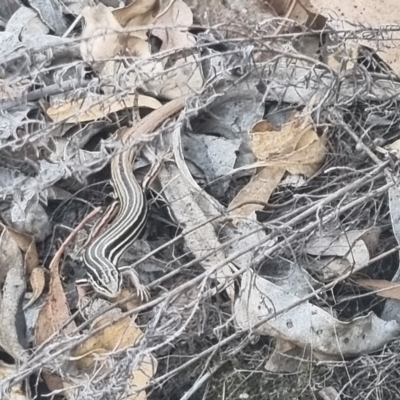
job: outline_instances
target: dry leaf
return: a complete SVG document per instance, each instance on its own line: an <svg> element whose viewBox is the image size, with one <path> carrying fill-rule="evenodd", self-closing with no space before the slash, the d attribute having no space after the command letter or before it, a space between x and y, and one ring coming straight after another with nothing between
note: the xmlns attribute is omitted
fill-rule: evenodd
<svg viewBox="0 0 400 400"><path fill-rule="evenodd" d="M365 230L358 230L346 232L338 234L327 234L323 236L311 239L307 244L305 251L309 254L317 256L327 256L346 257L351 266L356 267L365 266L369 261L371 256L373 256L377 248L381 229L377 227L375 227Z"/></svg>
<svg viewBox="0 0 400 400"><path fill-rule="evenodd" d="M151 82L150 86L168 99L173 99L184 96L191 93L200 91L204 83L199 55L193 54L178 59L171 65L171 58L167 58L163 60L164 66L169 65L171 70L161 77L162 81L162 85L158 82ZM193 48L196 44L196 39L185 27L189 28L193 23L193 15L191 9L181 0L175 0L168 8L155 19L154 25L161 27L152 30L152 34L160 38L162 42L161 51L165 51L173 49ZM169 25L175 28L164 28Z"/></svg>
<svg viewBox="0 0 400 400"><path fill-rule="evenodd" d="M124 7L114 10L113 13L114 16L121 26L126 27L131 27L131 28L150 24L154 19L157 13L158 4L158 0L137 0ZM142 38L145 40L148 38L146 36ZM134 35L138 32L132 32Z"/></svg>
<svg viewBox="0 0 400 400"><path fill-rule="evenodd" d="M336 257L328 256L313 260L308 266L307 264L307 269L317 274L320 281L326 282L333 279L343 275L349 271L354 266L345 258Z"/></svg>
<svg viewBox="0 0 400 400"><path fill-rule="evenodd" d="M32 272L30 276L30 283L33 291L32 296L28 303L25 305L24 309L26 309L32 305L41 295L43 292L45 285L45 272L43 268L37 267Z"/></svg>
<svg viewBox="0 0 400 400"><path fill-rule="evenodd" d="M328 387L326 387L320 390L318 393L321 398L321 400L340 400L341 397L337 390L334 387L330 386Z"/></svg>
<svg viewBox="0 0 400 400"><path fill-rule="evenodd" d="M160 61L150 59L151 51L147 36L148 29L137 29L143 26L153 25L157 27L152 30L152 34L162 39L161 51L173 49L194 48L196 42L195 37L186 29L193 24L193 16L189 7L182 0L175 0L168 5L156 16L159 4L153 0L139 0L123 8L113 11L114 16L124 28L126 36L123 41L123 51L131 56L149 60L140 64L141 73L139 79L135 70L128 70L124 75L127 87L143 86L143 76L149 75L145 84L147 89L168 99L174 99L198 91L203 87L204 82L199 55L193 53L184 57L176 59L176 55L171 58L164 58ZM114 62L119 65L108 66L107 76L111 83L114 75L109 72L116 69L122 73L123 66L119 61ZM168 65L168 70L164 72L164 66ZM158 79L150 79L156 75ZM170 29L165 26L172 26Z"/></svg>
<svg viewBox="0 0 400 400"><path fill-rule="evenodd" d="M384 280L364 279L358 279L354 281L361 286L362 286L375 291L373 293L381 297L393 299L400 300L400 282L393 282Z"/></svg>
<svg viewBox="0 0 400 400"><path fill-rule="evenodd" d="M138 0L125 7L113 11L113 14L119 22L124 28L127 36L124 42L124 48L125 52L132 56L143 58L150 57L151 53L148 41L148 29L137 29L143 26L153 25L155 16L157 13L159 1L153 0Z"/></svg>
<svg viewBox="0 0 400 400"><path fill-rule="evenodd" d="M21 78L21 80L18 79L16 82L8 79L0 79L0 100L8 100L14 98L20 98L29 91L31 84L30 80Z"/></svg>
<svg viewBox="0 0 400 400"><path fill-rule="evenodd" d="M190 28L193 23L193 15L190 7L181 0L175 0L167 10L155 19L154 23L156 27L158 26L162 28L156 28L152 30L152 34L158 37L162 42L161 51L185 48L192 48L196 42L194 37L185 27ZM174 26L174 28L165 28L165 26Z"/></svg>
<svg viewBox="0 0 400 400"><path fill-rule="evenodd" d="M72 332L76 327L74 321L71 321L67 326L63 327L65 323L70 317L69 307L67 301L58 272L59 257L57 254L52 261L50 268L50 286L48 295L44 306L40 309L35 330L34 346L37 346L41 344L56 332L60 331L62 327L65 334ZM57 390L62 390L64 387L62 379L55 374L44 372L42 376L49 388L54 391Z"/></svg>
<svg viewBox="0 0 400 400"><path fill-rule="evenodd" d="M195 92L199 92L203 88L204 81L201 68L201 64L197 55L191 55L184 58L178 59L171 68L171 70L167 72L160 77L160 83L155 80L148 82L149 89L151 88L167 99L174 99L182 97Z"/></svg>
<svg viewBox="0 0 400 400"><path fill-rule="evenodd" d="M353 69L358 62L360 45L356 43L348 42L350 43L345 42L338 44L337 42L333 42L330 44L329 39L322 50L322 54L323 60L330 68L334 70L343 72L348 71ZM334 50L330 51L330 46Z"/></svg>
<svg viewBox="0 0 400 400"><path fill-rule="evenodd" d="M260 160L264 160L275 155L277 156L293 152L302 136L308 133L311 128L308 119L304 121L299 118L294 118L292 121L282 126L281 130L277 130L265 120L258 121L253 126L249 135L251 140L252 148L254 155Z"/></svg>
<svg viewBox="0 0 400 400"><path fill-rule="evenodd" d="M311 359L312 355L308 348L306 352L304 348L303 348L283 339L277 338L273 352L269 357L267 362L265 365L265 370L276 373L296 373L302 368L302 364L307 363Z"/></svg>
<svg viewBox="0 0 400 400"><path fill-rule="evenodd" d="M4 282L8 272L12 267L15 262L21 257L22 258L21 252L17 244L9 230L3 225L3 229L0 236L0 285Z"/></svg>
<svg viewBox="0 0 400 400"><path fill-rule="evenodd" d="M47 115L55 122L74 123L101 119L111 113L128 108L132 108L135 104L135 94L129 94L121 98L121 96L114 96L93 94L87 96L83 99L79 99L66 102L58 106L50 107L46 110ZM149 96L139 95L138 98L138 106L156 109L160 107L161 103L157 100Z"/></svg>
<svg viewBox="0 0 400 400"><path fill-rule="evenodd" d="M33 270L39 266L39 260L37 251L36 246L34 240L32 236L21 232L15 229L10 227L6 227L3 225L4 228L7 229L12 236L15 242L21 251L25 254L24 258L26 269L27 275L30 275Z"/></svg>
<svg viewBox="0 0 400 400"><path fill-rule="evenodd" d="M127 395L126 400L144 400L148 398L145 391L130 393L147 385L150 380L154 375L157 369L158 364L156 359L151 355L145 355L141 361L139 366L132 374L129 380L128 394Z"/></svg>
<svg viewBox="0 0 400 400"><path fill-rule="evenodd" d="M314 355L319 359L329 360L368 353L377 350L400 333L400 325L395 321L384 321L372 313L364 317L359 317L349 322L343 322L336 319L328 312L308 302L300 302L300 298L264 279L246 271L242 277L240 294L235 304L235 319L241 329L249 329L256 334L278 337L304 348L311 347ZM261 323L268 315L273 316L269 321ZM277 316L275 314L285 309L285 312ZM298 305L293 308L294 303Z"/></svg>
<svg viewBox="0 0 400 400"><path fill-rule="evenodd" d="M107 353L125 349L136 344L142 338L143 333L130 317L126 317L103 329L95 335L91 336L83 343L73 350L71 354L72 358L76 359L76 365L80 370L85 369L92 365L98 357ZM94 329L109 323L113 320L109 317L104 317L95 324Z"/></svg>
<svg viewBox="0 0 400 400"><path fill-rule="evenodd" d="M121 305L120 307L122 311L130 311L138 307L143 304L140 298L139 297L135 297L134 299L129 301L126 303ZM132 296L132 292L129 289L125 288L124 289L123 288L117 297L116 296L115 302L119 302L127 298ZM136 314L135 314L133 315L132 316L133 320L135 320Z"/></svg>
<svg viewBox="0 0 400 400"><path fill-rule="evenodd" d="M122 48L123 27L118 22L114 16L111 9L100 3L92 7L83 7L82 14L85 20L85 26L82 35L82 39L80 47L81 55L84 61L91 63L110 60L120 52Z"/></svg>
<svg viewBox="0 0 400 400"><path fill-rule="evenodd" d="M284 125L280 131L276 131L267 121L260 121L253 125L250 135L254 154L260 161L254 165L263 168L259 169L248 184L238 193L229 206L232 217L232 222L235 226L240 219L248 217L253 212L264 208L272 193L281 181L286 171L292 174L310 176L318 170L325 157L325 135L321 139L312 128L310 117L293 118L289 123Z"/></svg>
<svg viewBox="0 0 400 400"><path fill-rule="evenodd" d="M25 272L22 254L18 246L9 230L4 228L0 238L0 271L1 277L0 286L4 282L0 295L0 347L18 361L24 361L27 355L24 350L27 348L26 335L26 327L25 318L22 308L22 302L25 291Z"/></svg>
<svg viewBox="0 0 400 400"><path fill-rule="evenodd" d="M387 155L389 153L398 159L400 158L400 139L399 139L388 145L383 148L377 146L377 151L378 151L383 154Z"/></svg>
<svg viewBox="0 0 400 400"><path fill-rule="evenodd" d="M44 305L40 310L35 331L35 346L40 345L52 335L60 330L68 319L70 318L70 314L67 299L64 292L58 270L59 260L57 255L53 260L50 266L50 278L49 293ZM73 331L76 327L75 323L72 321L62 329L67 334Z"/></svg>
<svg viewBox="0 0 400 400"><path fill-rule="evenodd" d="M297 1L289 0L278 0L280 1L272 0L266 0L266 2L269 6L271 11L274 10L278 16L288 19L294 20L300 25L304 25L306 22L308 17L308 13L305 9L303 5L298 3Z"/></svg>
<svg viewBox="0 0 400 400"><path fill-rule="evenodd" d="M260 165L273 166L280 166L286 169L290 173L294 175L302 174L307 177L310 177L319 170L325 157L326 152L325 147L326 136L324 135L320 138L317 137L306 145L297 149L291 153L276 159L273 157L269 160L259 163Z"/></svg>
<svg viewBox="0 0 400 400"><path fill-rule="evenodd" d="M388 201L391 223L394 236L398 244L400 244L400 188L398 184L397 184L389 188L388 195ZM397 299L389 299L385 301L384 308L382 312L381 317L386 320L399 320L399 303ZM397 171L394 175L390 174L387 175L386 179L389 183L394 179L395 182L398 182L399 176ZM400 283L399 265L395 274L392 279L392 283ZM397 147L400 143L398 140L395 147ZM397 153L397 157L400 155Z"/></svg>
<svg viewBox="0 0 400 400"><path fill-rule="evenodd" d="M271 195L278 185L285 173L285 169L278 167L266 167L262 169L252 177L250 182L243 188L239 192L229 205L229 210L231 210L232 222L235 226L242 218L249 215L255 210L263 209L268 202Z"/></svg>
<svg viewBox="0 0 400 400"><path fill-rule="evenodd" d="M185 243L196 258L201 258L212 250L216 251L200 262L201 266L205 269L209 269L220 263L226 259L224 252L220 250L216 250L222 247L215 229L211 223L204 223L205 221L209 221L209 214L205 213L201 206L202 202L201 193L201 189L196 190L189 182L186 178L185 168L179 168L171 163L164 163L161 168L158 177L163 188L165 196L172 208L174 215L184 227L183 232L185 235ZM233 301L235 294L234 287L232 281L232 276L237 270L236 266L229 262L211 276L217 279L219 283L228 284L226 290L229 297ZM202 226L198 226L203 222Z"/></svg>

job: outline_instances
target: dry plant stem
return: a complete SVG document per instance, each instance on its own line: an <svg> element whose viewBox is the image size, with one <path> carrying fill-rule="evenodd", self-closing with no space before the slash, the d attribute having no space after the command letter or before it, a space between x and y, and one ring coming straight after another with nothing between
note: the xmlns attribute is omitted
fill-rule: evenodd
<svg viewBox="0 0 400 400"><path fill-rule="evenodd" d="M304 298L294 303L290 306L278 311L274 314L271 314L252 328L255 329L262 324L283 313L292 309L305 302L310 300L323 291L330 290L338 283L346 279L354 273L357 272L366 266L371 264L377 261L383 257L383 255L381 255L371 260L365 265L354 269L330 283L316 290L312 293ZM207 356L207 355L242 335L245 332L237 332L201 353L197 356L174 370L157 379L150 384L140 390L143 390L154 385L160 384L168 378L185 369L203 357ZM376 190L375 193L371 193L343 207L342 209L330 214L330 217L336 217L339 213L344 212L358 204L364 202L367 196L371 197L375 194L378 194L386 192L388 188L392 186L392 184L385 185L386 186ZM318 226L319 221L315 221L304 228L301 233L312 230ZM278 244L268 249L267 253L272 254L274 250L278 249L280 245ZM286 240L289 242L296 238L301 232L294 234ZM391 252L397 251L400 246L396 247L398 248L392 250ZM248 268L243 268L242 271L243 272Z"/></svg>
<svg viewBox="0 0 400 400"><path fill-rule="evenodd" d="M266 237L266 238L235 253L202 274L166 294L120 316L117 320L140 312L146 310L172 298L199 283L204 279L207 279L218 270L228 263L233 261L238 257L268 242L277 235L274 231ZM23 366L18 374L10 377L5 381L7 384L14 385L22 381L41 368L53 359L74 348L85 341L88 337L84 337L63 346L59 343L53 347L57 350L53 353L49 354L50 348L46 352L47 355L40 360L40 356L36 356ZM350 190L354 190L360 187L374 176L379 174L389 161L389 159L377 167L368 175L359 179L346 187L339 190L322 200L309 212L307 211L287 223L288 227L293 226L301 221L322 206L327 204L335 199L340 198ZM334 212L329 214L329 218L333 218L372 197L386 192L394 183L390 183L377 190L371 192L361 198L354 201ZM322 287L306 297L300 300L284 310L279 311L276 316L297 306L302 303L311 299L316 295L325 290L328 290L345 279L353 273L361 269L351 271L347 274L331 283ZM301 234L312 230L319 226L321 221L317 220L289 237L286 241L289 242ZM201 357L241 335L241 332L237 332L211 348L200 354ZM277 244L266 251L258 258L262 260L280 248L281 244ZM92 331L90 335L94 335L113 323L113 322L105 325ZM187 266L197 263L199 259L188 262ZM249 268L246 266L240 270L241 274ZM271 315L264 321L259 324L269 320L276 315ZM367 265L369 265L376 260L372 259ZM192 365L190 360L185 366ZM209 256L207 253L200 260ZM83 329L80 326L77 331Z"/></svg>
<svg viewBox="0 0 400 400"><path fill-rule="evenodd" d="M299 222L307 217L320 207L340 196L358 188L375 176L378 177L379 172L386 166L389 164L389 160L379 164L378 168L373 169L363 177L342 189L340 193L336 192L324 199L317 202L313 205L308 205L301 208L307 210L299 215L299 221L295 220L295 223ZM187 232L181 234L144 256L132 265L133 268L152 256L179 240L183 238L188 234L210 222L217 220L220 218L225 218L225 216L219 216L210 219L196 226ZM209 257L215 250L219 250L235 243L238 239L232 239L225 242L219 247L208 253L205 257ZM152 283L148 286L152 287L175 275L175 270L156 281ZM240 238L244 239L260 231L264 230L268 226L262 226L258 229L254 229ZM299 213L297 208L275 221L285 220ZM183 266L180 268L185 268L194 265L195 262L202 261L204 258L194 260ZM238 205L239 208L242 205Z"/></svg>
<svg viewBox="0 0 400 400"><path fill-rule="evenodd" d="M289 306L268 315L262 320L248 330L244 331L238 331L224 339L218 343L205 350L192 359L183 364L177 368L158 378L146 386L139 390L145 390L154 385L159 385L165 380L186 369L199 360L204 357L228 344L243 335L248 334L261 325L286 312L312 299L321 293L332 289L339 283L345 280L354 273L376 262L382 258L399 250L400 246L397 247L387 252L372 259L367 263L352 271L350 271L344 275L316 290L312 293L301 299L300 299ZM243 348L248 342L248 338L242 343L241 348Z"/></svg>
<svg viewBox="0 0 400 400"><path fill-rule="evenodd" d="M379 166L382 162L372 151L353 131L344 121L341 115L336 111L335 110L332 114L334 118L334 123L340 123L340 125L354 140L365 152L371 159L373 161Z"/></svg>
<svg viewBox="0 0 400 400"><path fill-rule="evenodd" d="M291 2L287 11L284 17L284 19L290 19L291 16L297 3L297 0L291 0ZM278 36L283 30L286 26L283 24L276 29L273 35L274 36Z"/></svg>
<svg viewBox="0 0 400 400"><path fill-rule="evenodd" d="M81 230L88 221L101 211L101 207L98 207L93 210L79 223L77 227L75 227L69 235L64 241L56 253L51 262L49 268L50 270L59 263L60 259L66 248L71 242L75 237L77 233Z"/></svg>
<svg viewBox="0 0 400 400"><path fill-rule="evenodd" d="M144 305L139 307L128 314L133 314L149 308L158 304L173 295L178 294L197 283L214 272L219 268L225 265L226 262L234 261L239 256L272 239L276 234L272 233L265 239L255 245L252 245L238 253L234 254L212 269L207 271L199 276L179 287L167 294ZM320 201L308 211L293 219L288 224L293 225L299 222L321 206L343 195L343 191L354 190L370 179L375 173L380 171L389 161L386 161L373 170L368 176L361 178L345 188L338 191L326 199ZM336 216L340 212L344 212L378 193L383 193L394 184L390 183L374 192L371 192L362 198L350 203L346 206L336 212L330 214L331 218ZM321 221L316 221L296 233L287 239L287 242L294 240L297 236L317 227ZM280 248L281 243L270 248L263 254L256 259L252 264L257 264L265 259L267 256ZM77 328L77 332L83 330L91 321L87 321ZM202 260L204 258L194 260L186 264L186 268ZM214 252L209 252L203 257L205 258ZM220 247L231 244L227 242ZM110 309L115 308L116 304L110 307ZM103 325L100 330L106 328ZM127 298L124 302L130 301ZM234 240L229 242L236 242Z"/></svg>
<svg viewBox="0 0 400 400"><path fill-rule="evenodd" d="M25 370L22 367L19 373L3 381L3 385L8 385L12 386L21 382L35 372L41 369L52 359L61 355L66 352L71 350L88 339L84 337L72 343L67 343L61 350L62 343L58 343L49 347L46 352L48 354L53 346L56 351L41 360L38 360L36 365L29 367ZM268 315L267 317L252 328L253 329L279 315L294 308L303 303L312 299L319 294L325 291L332 289L336 284L345 280L352 274L363 268L372 264L400 250L400 245L372 259L366 264L352 271L330 283L316 290L312 293L289 306L284 309L280 310L273 314ZM233 340L247 333L251 332L251 329L247 331L240 331L236 332L215 345L200 353L193 359L189 361L150 384L139 390L144 390L156 384L160 383L161 378L164 380L185 369L198 360L221 348ZM109 323L91 332L91 335L94 335L113 323ZM117 320L121 319L129 315L133 314L133 312L129 312L121 315ZM148 304L137 308L138 312L142 309L146 309ZM238 273L244 273L247 269L246 267L241 269ZM169 294L175 293L179 292L179 287ZM32 359L28 364L34 363L36 360ZM152 303L160 303L161 301L154 300ZM198 276L191 281L198 280ZM247 338L243 345L247 344Z"/></svg>
<svg viewBox="0 0 400 400"><path fill-rule="evenodd" d="M227 361L224 361L220 362L209 371L207 373L203 374L201 378L196 381L191 387L180 399L181 400L187 400L193 396L200 388L203 384L209 380L219 369L227 363Z"/></svg>
<svg viewBox="0 0 400 400"><path fill-rule="evenodd" d="M97 78L93 78L92 80L76 79L66 81L61 84L54 84L43 88L32 91L27 94L25 98L17 98L4 100L0 102L0 109L5 110L19 105L24 102L33 102L44 98L48 96L52 96L80 89L87 87L90 85L97 85L99 82Z"/></svg>
<svg viewBox="0 0 400 400"><path fill-rule="evenodd" d="M179 293L191 287L216 271L227 263L233 261L238 257L256 248L274 238L277 234L274 231L261 241L233 254L221 263L214 267L163 296L137 308L127 314L132 314L140 312L158 304L169 297ZM327 204L351 190L355 190L371 179L376 173L377 175L389 161L385 161L366 176L341 189L324 199L320 201L312 207L287 223L288 228L300 222L322 206ZM372 197L378 194L384 193L395 184L389 183L381 188L371 192L361 198L354 201L336 211L329 214L329 218L333 218L340 213L344 212ZM297 236L317 227L321 222L318 220L303 228L287 239L287 241L293 240ZM252 264L257 264L265 259L267 256L280 248L281 243L270 248L256 260ZM189 267L210 256L213 252L212 250L201 258L190 261L183 267ZM76 333L87 327L90 322L89 320L76 329ZM236 238L223 244L218 248L222 248L235 242ZM129 301L127 298L122 303ZM109 308L114 308L117 303Z"/></svg>

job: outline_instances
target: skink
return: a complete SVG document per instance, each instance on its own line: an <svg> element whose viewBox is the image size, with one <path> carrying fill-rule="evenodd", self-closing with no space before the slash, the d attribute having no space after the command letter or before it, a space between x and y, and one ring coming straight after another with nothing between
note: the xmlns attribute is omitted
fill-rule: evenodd
<svg viewBox="0 0 400 400"><path fill-rule="evenodd" d="M184 108L185 99L176 99L162 106L144 118L134 127L120 129L117 134L123 146L128 148L124 151L118 151L111 161L111 173L115 196L120 204L119 212L110 227L87 247L83 257L86 268L88 280L97 293L110 297L117 297L122 287L122 273L127 270L140 297L147 297L147 289L141 284L135 270L124 267L117 268L118 260L127 249L139 236L146 224L148 211L146 196L142 187L136 179L133 173L133 161L137 151L137 146L133 146L132 143L140 143L141 136L155 132L167 119L179 113Z"/></svg>

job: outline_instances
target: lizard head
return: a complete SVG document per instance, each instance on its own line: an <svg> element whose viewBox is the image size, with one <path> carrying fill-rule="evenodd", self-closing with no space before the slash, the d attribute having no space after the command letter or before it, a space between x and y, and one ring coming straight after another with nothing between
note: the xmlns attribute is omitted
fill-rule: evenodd
<svg viewBox="0 0 400 400"><path fill-rule="evenodd" d="M122 286L122 276L111 262L107 262L102 269L98 271L94 274L88 270L88 278L89 282L95 290L96 292L109 298L114 298L118 296L121 290Z"/></svg>

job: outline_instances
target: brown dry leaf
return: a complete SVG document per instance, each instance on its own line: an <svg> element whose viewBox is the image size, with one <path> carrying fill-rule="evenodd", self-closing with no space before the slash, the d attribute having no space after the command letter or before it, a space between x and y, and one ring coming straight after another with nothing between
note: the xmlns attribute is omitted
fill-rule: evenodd
<svg viewBox="0 0 400 400"><path fill-rule="evenodd" d="M27 347L25 327L25 318L21 306L26 287L24 262L21 252L14 238L8 229L3 228L0 238L0 336L0 347L9 354L16 360L23 362L27 356L25 350Z"/></svg>
<svg viewBox="0 0 400 400"><path fill-rule="evenodd" d="M122 311L130 311L138 307L143 304L139 297L136 297L132 300L128 301L128 302L121 305L120 307ZM122 289L120 293L115 300L115 302L120 302L120 301L132 296L132 292L129 289L126 288ZM133 320L135 320L137 314L133 314L135 315L132 315Z"/></svg>
<svg viewBox="0 0 400 400"><path fill-rule="evenodd" d="M7 227L3 225L4 229L8 230L15 242L21 251L25 254L24 259L26 268L26 272L29 276L33 270L39 266L39 260L37 251L36 246L34 240L32 236L21 232L11 227Z"/></svg>
<svg viewBox="0 0 400 400"><path fill-rule="evenodd" d="M35 331L35 346L40 345L52 335L60 330L68 319L70 318L70 313L66 296L64 292L58 270L59 264L59 257L56 256L52 261L50 267L50 278L49 293L44 305L40 310ZM72 321L62 329L67 334L73 331L76 327L75 323Z"/></svg>
<svg viewBox="0 0 400 400"><path fill-rule="evenodd" d="M119 96L100 95L94 94L81 99L69 101L62 104L60 106L50 107L46 110L48 116L55 122L62 122L71 123L84 122L103 118L109 114L127 108L132 108L135 103L135 94L129 94L123 97ZM139 107L146 107L156 109L160 107L161 103L157 100L151 97L143 95L138 95L138 103Z"/></svg>
<svg viewBox="0 0 400 400"><path fill-rule="evenodd" d="M262 162L258 163L258 165L273 166L280 166L293 175L297 175L301 174L307 177L311 176L318 171L325 157L326 151L326 135L323 135L320 139L315 133L316 137L303 147L299 147L291 153L278 157L272 157Z"/></svg>
<svg viewBox="0 0 400 400"><path fill-rule="evenodd" d="M249 216L254 211L263 209L267 203L272 193L278 185L285 174L285 169L278 167L265 167L253 176L250 182L243 188L239 192L229 205L229 208L233 217L233 224L236 225L242 217ZM247 202L249 204L243 204Z"/></svg>
<svg viewBox="0 0 400 400"><path fill-rule="evenodd" d="M87 6L83 8L82 15L85 20L85 26L82 35L82 39L80 47L81 55L84 61L91 63L110 60L120 52L122 48L122 43L124 35L124 30L112 13L112 9L105 6L100 3L92 7Z"/></svg>
<svg viewBox="0 0 400 400"><path fill-rule="evenodd" d="M122 350L134 345L142 338L143 333L130 317L126 317L103 329L95 335L91 336L83 343L73 350L71 354L74 359L76 359L76 365L78 369L85 369L92 365L98 357L100 355L118 350ZM112 321L112 317L104 317L93 326L94 329L109 323Z"/></svg>
<svg viewBox="0 0 400 400"><path fill-rule="evenodd" d="M196 45L195 37L186 29L193 25L193 15L191 9L181 0L175 0L165 11L158 16L153 23L161 28L152 30L152 34L160 38L162 41L161 51L165 51L173 49L192 48ZM200 91L204 83L200 60L198 54L192 54L188 56L180 58L171 65L171 59L167 58L163 61L164 65L170 64L170 69L162 78L162 85L156 82L152 82L153 89L157 91L157 86L163 96L169 99L174 99L188 94L194 91ZM167 29L161 27L171 25L175 27Z"/></svg>
<svg viewBox="0 0 400 400"><path fill-rule="evenodd" d="M271 124L264 120L259 121L253 125L250 133L250 137L252 145L252 149L255 156L260 160L264 160L272 156L290 153L294 151L301 137L307 133L311 128L309 124L305 123L298 118L294 118L292 121L282 126L281 130L277 131Z"/></svg>
<svg viewBox="0 0 400 400"><path fill-rule="evenodd" d="M162 41L161 51L173 49L192 48L196 45L195 37L186 29L193 24L193 16L189 7L182 0L175 0L163 5L163 9L158 11L159 3L152 0L139 0L128 6L114 11L114 16L124 28L125 36L123 43L123 50L129 55L143 59L149 59L140 65L142 76L138 79L136 71L128 70L125 75L127 86L143 85L143 74L157 75L157 79L147 79L146 88L168 99L173 99L186 95L191 92L198 91L203 87L204 82L199 55L193 54L176 59L176 54L173 59L166 57L159 61L150 59L151 51L147 36L148 28L141 30L142 26L154 25L157 27L152 30L152 34L159 37ZM110 72L116 68L121 69L121 65L108 66L107 77L113 78ZM168 64L168 71L164 71L164 67ZM166 29L165 26L174 26Z"/></svg>
<svg viewBox="0 0 400 400"><path fill-rule="evenodd" d="M65 322L70 318L69 308L59 275L58 267L60 256L56 255L52 261L50 267L50 283L49 294L44 305L41 309L38 316L35 331L34 345L37 346L41 344L51 336L62 328L65 334L71 333L76 327L74 320L64 327ZM48 386L52 390L61 390L64 388L62 379L55 374L43 373L42 376Z"/></svg>
<svg viewBox="0 0 400 400"><path fill-rule="evenodd" d="M255 166L264 168L258 170L249 183L238 193L229 206L233 216L232 224L237 224L240 219L247 217L254 211L262 209L268 201L272 193L278 185L286 172L296 175L312 176L320 167L325 157L325 135L321 139L312 128L310 117L293 117L289 123L284 125L280 131L275 130L267 121L260 121L253 125L250 135L253 151L257 158L262 161L257 162ZM246 204L236 210L232 209L245 203Z"/></svg>
<svg viewBox="0 0 400 400"><path fill-rule="evenodd" d="M372 290L376 291L375 294L381 297L393 299L400 300L400 282L393 282L384 280L364 279L358 279L354 281L361 286L365 287Z"/></svg>
<svg viewBox="0 0 400 400"><path fill-rule="evenodd" d="M130 393L147 385L150 380L154 375L157 369L158 364L156 359L151 355L145 355L141 361L140 365L132 374L129 380L129 384L128 393L126 400L144 400L148 398L145 391Z"/></svg>
<svg viewBox="0 0 400 400"><path fill-rule="evenodd" d="M17 258L21 257L21 253L19 248L12 235L8 229L3 225L3 229L0 236L0 285L4 283L8 271L12 268L13 264Z"/></svg>
<svg viewBox="0 0 400 400"><path fill-rule="evenodd" d="M38 267L32 270L30 277L30 282L32 289L33 293L31 298L27 304L25 305L24 309L26 309L32 305L41 295L43 292L45 285L45 272L43 268Z"/></svg>

